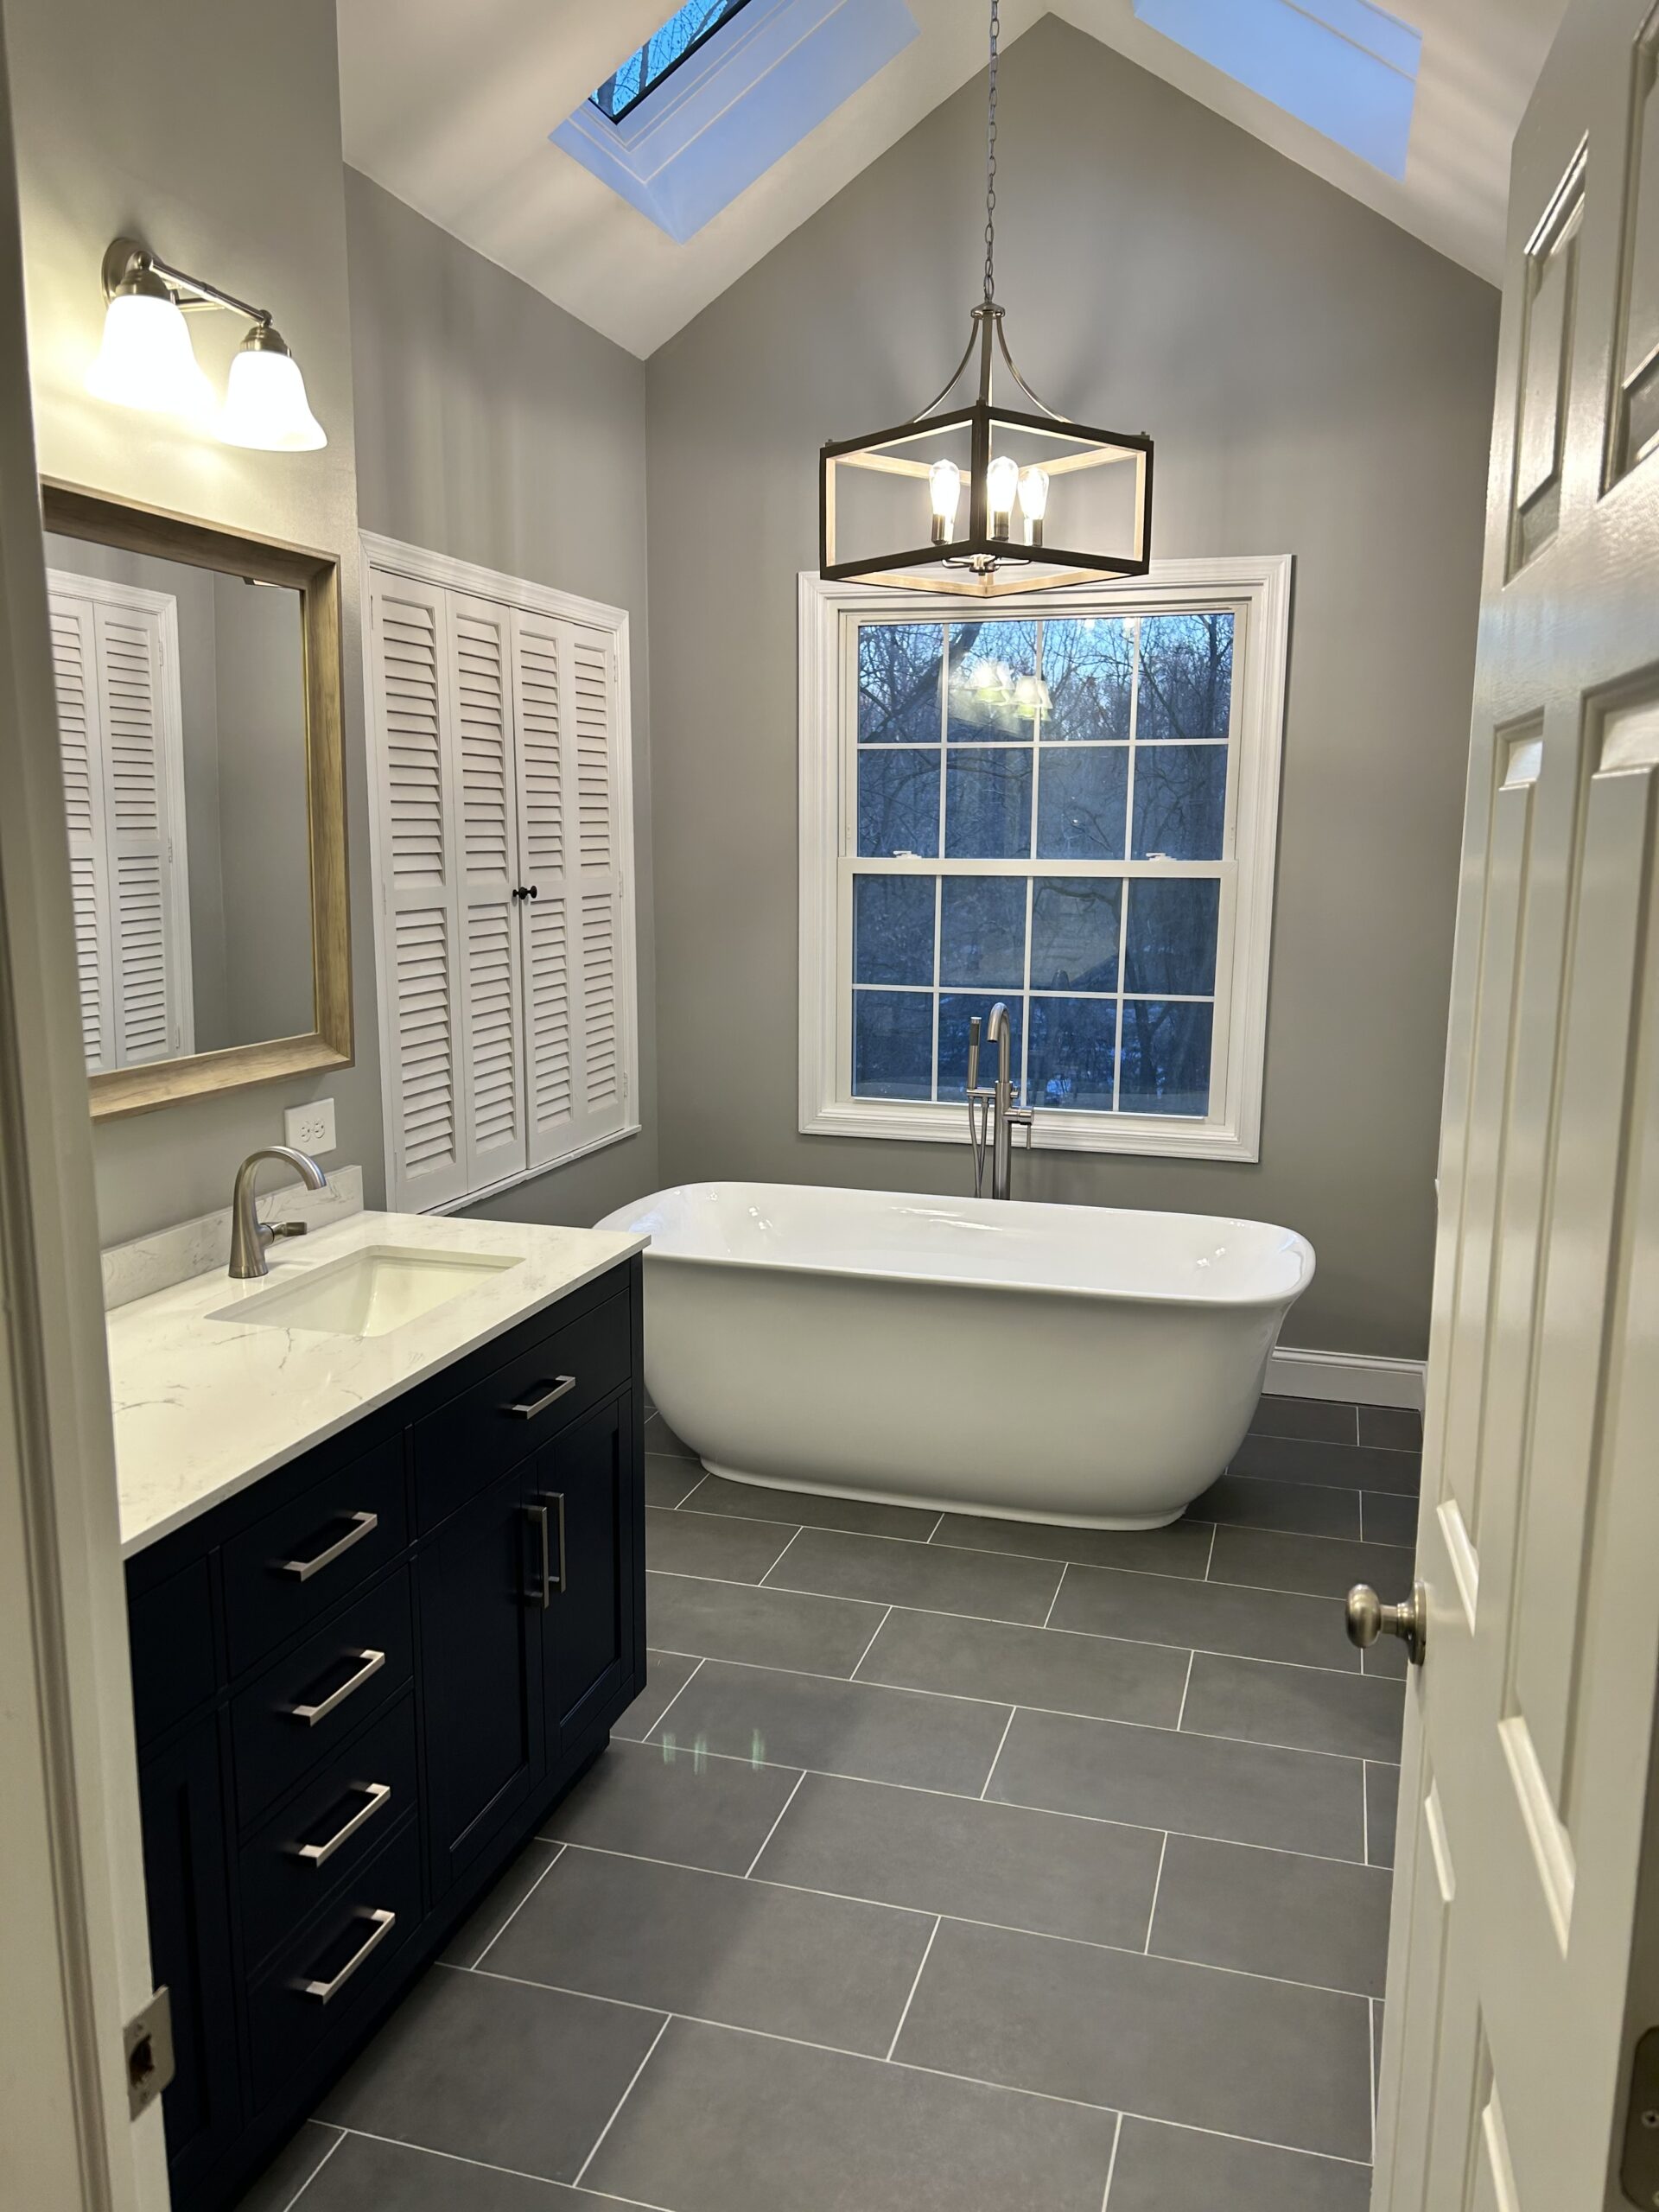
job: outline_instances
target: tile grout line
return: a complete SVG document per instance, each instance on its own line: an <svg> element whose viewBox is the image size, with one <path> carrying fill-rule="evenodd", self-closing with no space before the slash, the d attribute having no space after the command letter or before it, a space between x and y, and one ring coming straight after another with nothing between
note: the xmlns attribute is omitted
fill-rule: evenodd
<svg viewBox="0 0 1659 2212"><path fill-rule="evenodd" d="M729 1666L856 1688L995 1708L1007 1701L969 1693L939 1690L867 1678L828 1674L800 1668L787 1668L767 1662L727 1659L717 1656L674 1652L671 1647L657 1647L670 1656L697 1659L699 1668L704 1663ZM1337 1759L1362 1765L1372 1754L1360 1751L1339 1751L1258 1738L1225 1735L1213 1730L1183 1732L1178 1727L1171 1729L1161 1723L1076 1712L1067 1708L1050 1708L1019 1700L1027 1711L1071 1720L1170 1734L1184 1732L1210 1740L1225 1741L1300 1754L1309 1758ZM1230 1661L1246 1666L1283 1667L1288 1671L1330 1673L1338 1679L1357 1681L1363 1679L1352 1670L1331 1670L1305 1665L1301 1662L1241 1658L1239 1655L1212 1652L1200 1646L1196 1653L1187 1647L1154 1645L1154 1649L1176 1650L1189 1649L1189 1658L1200 1656ZM1397 1688L1403 1692L1404 1685L1386 1678L1372 1678L1379 1688ZM624 1740L652 1741L672 1702L645 1738ZM1372 1763L1398 1765L1399 1762L1378 1758ZM782 1764L793 1770L797 1762L785 1760ZM1000 1624L1005 1625L1027 1626L1024 1624ZM944 1792L948 1795L963 1795L960 1792Z"/></svg>
<svg viewBox="0 0 1659 2212"><path fill-rule="evenodd" d="M978 1796L979 1802L987 1802L987 1794L1018 1710L1017 1705L1011 1704L1006 1722Z"/></svg>
<svg viewBox="0 0 1659 2212"><path fill-rule="evenodd" d="M1039 1632L1043 1624L994 1615L963 1613L893 1601L843 1597L835 1593L799 1590L791 1586L764 1585L648 1567L647 1573L661 1580L692 1581L748 1592L766 1587L771 1594L800 1595L828 1603L905 1611L924 1617L952 1619ZM1364 1670L1358 1665L1329 1666L1320 1662L1170 1643L1156 1637L1132 1637L1107 1630L1052 1629L1051 1633L1099 1642L1173 1650L1198 1649L1213 1656L1235 1660L1247 1664L1275 1665L1357 1680ZM1257 1586L1217 1583L1209 1587L1254 1591L1258 1594L1308 1597L1310 1593L1259 1589ZM688 1657L716 1656L678 1652L669 1643L658 1643L651 1647L664 1654ZM819 1674L823 1679L848 1680L850 1676L823 1675L821 1669L785 1669L780 1671ZM1310 1598L1310 1602L1338 1605L1342 1599ZM731 1662L760 1666L767 1662ZM1402 1681L1402 1676L1377 1678Z"/></svg>
<svg viewBox="0 0 1659 2212"><path fill-rule="evenodd" d="M858 1660L847 1680L855 1681L859 1679L859 1671L896 1607L888 1604ZM862 1687L889 1687L886 1685L861 1684Z"/></svg>
<svg viewBox="0 0 1659 2212"><path fill-rule="evenodd" d="M340 2130L316 2165L283 2209L283 2212L293 2212L313 2183L338 2150L345 2139L346 2130ZM308 2120L306 2124L327 2125Z"/></svg>
<svg viewBox="0 0 1659 2212"><path fill-rule="evenodd" d="M669 2012L664 2015L657 2032L607 2122L570 2184L573 2190L580 2188L582 2179L599 2152L675 2016Z"/></svg>
<svg viewBox="0 0 1659 2212"><path fill-rule="evenodd" d="M1103 1573L1128 1573L1184 1582L1200 1582L1205 1576L1167 1573L1165 1569L1094 1560L1070 1558L1062 1552L1004 1551L992 1545L938 1543L932 1533L926 1538L899 1536L876 1530L840 1529L810 1522L799 1524L796 1532L906 1546L912 1548L965 1553L968 1556L1019 1563L1068 1566ZM1185 1516L1169 1527L1210 1528L1213 1552L1216 1532L1219 1526L1321 1543L1352 1543L1361 1540L1354 1536L1305 1529L1287 1529L1268 1521L1224 1520L1217 1522L1201 1516ZM700 1516L716 1522L747 1521L774 1527L791 1526L785 1522L768 1521L766 1516L705 1512ZM1318 1490L1323 1495L1334 1497L1360 1494L1356 1485L1291 1485ZM691 1493L676 1507L649 1509L666 1512L690 1510ZM1414 1546L1384 1543L1382 1548L1409 1552ZM1279 1478L1238 1477L1240 1480L1278 1483ZM1404 1497L1413 1494L1373 1491L1374 1496ZM1153 1532L1124 1531L1097 1531L1129 1536ZM997 1516L985 1516L993 1523Z"/></svg>
<svg viewBox="0 0 1659 2212"><path fill-rule="evenodd" d="M942 1511L935 1522L927 1537L922 1540L923 1543L931 1546L947 1516L946 1513Z"/></svg>
<svg viewBox="0 0 1659 2212"><path fill-rule="evenodd" d="M1147 1948L1014 1923L992 1922L963 1912L945 1912L771 1877L757 1876L594 1844L571 1845L570 1850L638 1865L708 1876L710 1879L752 1883L792 1895L803 1895L830 1902L844 1903L912 1919L949 1919L956 1925L1012 1935L1037 1942L1064 1943L1079 1949L1133 1958L1145 1956L1158 1963L1191 1967L1198 1970L1370 2003L1370 1992L1331 1983L1320 1983L1176 1953L1152 1953ZM569 1986L544 1983L528 1976L486 1968L467 1969L440 1961L453 1972L479 1971L486 1979L499 1979L532 1986L566 1989ZM589 1989L569 1992L596 2001L630 2005L635 2010L658 2011L664 2008L641 1999L622 1999ZM707 2024L740 2026L736 2022L708 2020ZM1358 1862L1335 1862L1357 1867ZM769 2033L773 2031L754 2029L751 2032ZM1225 1843L1227 1839L1202 1839ZM784 2041L801 2040L784 2035ZM683 2018L702 2018L681 2013ZM1006 1801L989 1801L999 1807ZM1287 1853L1280 1855L1307 1856Z"/></svg>
<svg viewBox="0 0 1659 2212"><path fill-rule="evenodd" d="M575 2184L561 2183L524 2170L510 2168L401 2138L383 2135L362 2127L344 2128L343 2133L461 2165L539 2183L544 2189L563 2191L574 2190ZM645 2201L621 2197L603 2190L588 2192L606 2198L608 2202L636 2208L636 2212L668 2212L668 2209L652 2205Z"/></svg>
<svg viewBox="0 0 1659 2212"><path fill-rule="evenodd" d="M1180 1704L1176 1722L1173 1732L1177 1734L1183 1733L1184 1717L1198 1650L1194 1649L1189 1651L1187 1667ZM1362 1790L1363 1787L1363 1764L1362 1760Z"/></svg>
<svg viewBox="0 0 1659 2212"><path fill-rule="evenodd" d="M495 1932L467 1971L476 1971L520 1912L564 1854L567 1846L560 1840L552 1856L499 1929Z"/></svg>
<svg viewBox="0 0 1659 2212"><path fill-rule="evenodd" d="M1203 1580L1206 1585L1210 1583L1219 1529L1219 1524L1212 1524L1210 1542Z"/></svg>
<svg viewBox="0 0 1659 2212"><path fill-rule="evenodd" d="M804 1773L826 1780L850 1783L855 1786L902 1789L913 1794L938 1796L960 1804L983 1802L1040 1815L1155 1834L1161 1832L1154 1825L1014 1800L979 1801L964 1793L839 1770L798 1767L791 1763L754 1759L748 1755L717 1751L705 1747L701 1756L748 1768ZM1291 1846L1267 1844L1240 1838L1172 1829L1167 1833L1197 1840L1218 1842L1242 1849L1268 1851L1328 1864L1363 1868L1365 1862L1328 1853L1311 1853ZM616 1738L640 1749L664 1749L642 1739ZM1394 1763L1373 1760L1353 1763L1387 1765ZM592 1846L576 1846L580 1848L599 1848Z"/></svg>
<svg viewBox="0 0 1659 2212"><path fill-rule="evenodd" d="M664 1656L691 1656L696 1659L691 1671L652 1724L652 1730L642 1741L649 1741L651 1732L661 1727L680 1697L690 1686L706 1662L706 1656L668 1653Z"/></svg>
<svg viewBox="0 0 1659 2212"><path fill-rule="evenodd" d="M1147 1923L1146 1939L1142 1948L1143 1955L1151 1956L1150 1949L1169 1839L1169 1834L1166 1830L1162 1839Z"/></svg>
<svg viewBox="0 0 1659 2212"><path fill-rule="evenodd" d="M1123 2114L1120 2109L1116 2117L1100 2212L1108 2212L1123 2126Z"/></svg>
<svg viewBox="0 0 1659 2212"><path fill-rule="evenodd" d="M883 2062L888 2063L892 2062L942 1922L943 1916L935 1915L933 1925Z"/></svg>
<svg viewBox="0 0 1659 2212"><path fill-rule="evenodd" d="M802 1770L791 1789L785 1800L745 1871L744 1879L753 1878L755 1868L794 1801L805 1779L805 1770Z"/></svg>
<svg viewBox="0 0 1659 2212"><path fill-rule="evenodd" d="M1088 2100L1038 2089L897 2058L883 2059L866 2050L821 2043L772 2031L675 2012L664 2021L664 2029L677 2019L683 2024L784 2044L798 2050L816 2050L831 2056L849 2058L874 2065L891 2064L894 2069L1044 2102L1058 2103L1084 2111L1103 2112L1212 2139L1284 2151L1302 2157L1366 2171L1370 2163L1367 2159L1265 2138L1252 2138L1192 2122L1170 2120L1153 2113L1131 2112L1122 2107L1094 2104ZM572 1989L562 1985L523 1982L519 1978L496 1974L493 1978L632 2011L656 2013L662 2009L631 1999L596 1997L590 1992ZM1370 2002L1365 1997L1351 1993L1332 1993L1353 1997L1355 2002ZM647 2212L658 2212L658 2208L647 2208ZM576 2184L555 2184L569 2189Z"/></svg>
<svg viewBox="0 0 1659 2212"><path fill-rule="evenodd" d="M1050 1626L1066 1576L1070 1570L1071 1561L1062 1563L1060 1575L1058 1580L1041 1627L1046 1630Z"/></svg>
<svg viewBox="0 0 1659 2212"><path fill-rule="evenodd" d="M671 1510L677 1511L683 1510L705 1485L709 1479L707 1473L702 1473L692 1484L690 1490L678 1500Z"/></svg>
<svg viewBox="0 0 1659 2212"><path fill-rule="evenodd" d="M1370 2106L1371 2126L1371 2161L1374 2168L1376 2157L1377 2082L1376 2035L1376 1999L1372 1998L1368 2000L1368 2084L1370 2091Z"/></svg>
<svg viewBox="0 0 1659 2212"><path fill-rule="evenodd" d="M776 1586L768 1585L767 1578L778 1567L791 1548L804 1531L804 1523L795 1527L789 1536L757 1583L752 1586L760 1587ZM716 1580L726 1578L708 1578Z"/></svg>

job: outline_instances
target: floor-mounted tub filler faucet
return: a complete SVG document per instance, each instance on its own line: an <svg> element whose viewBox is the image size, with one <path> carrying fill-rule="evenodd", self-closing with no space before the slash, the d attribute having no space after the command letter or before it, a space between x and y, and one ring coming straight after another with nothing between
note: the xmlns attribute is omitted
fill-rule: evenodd
<svg viewBox="0 0 1659 2212"><path fill-rule="evenodd" d="M1031 1147L1034 1114L1031 1109L1015 1109L1012 1103L1010 1020L1006 1003L999 1000L993 1006L983 1032L985 1043L997 1049L997 1073L992 1087L981 1089L978 1081L982 1025L978 1015L970 1019L967 1086L967 1100L973 1154L976 1197L982 1196L988 1154L991 1170L991 1197L995 1199L1010 1199L1013 1130L1016 1125L1025 1128L1027 1150Z"/></svg>
<svg viewBox="0 0 1659 2212"><path fill-rule="evenodd" d="M295 1147L275 1145L260 1148L247 1156L238 1171L233 1189L229 1274L232 1279L245 1280L264 1276L268 1272L266 1248L274 1238L305 1235L306 1224L298 1221L271 1225L258 1222L255 1211L255 1185L259 1165L266 1160L281 1160L297 1169L308 1187L316 1192L327 1188L327 1176L313 1158Z"/></svg>

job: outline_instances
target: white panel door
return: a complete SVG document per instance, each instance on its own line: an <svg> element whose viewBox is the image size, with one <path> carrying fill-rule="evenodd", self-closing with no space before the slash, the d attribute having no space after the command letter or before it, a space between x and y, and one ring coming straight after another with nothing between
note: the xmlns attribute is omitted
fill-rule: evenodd
<svg viewBox="0 0 1659 2212"><path fill-rule="evenodd" d="M457 853L445 592L436 586L376 574L371 590L369 652L376 755L375 796L379 812L378 855L383 917L383 973L393 1204L416 1211L461 1198L469 1187L461 1061L461 859Z"/></svg>
<svg viewBox="0 0 1659 2212"><path fill-rule="evenodd" d="M467 1189L477 1191L524 1169L527 1163L524 1112L518 855L519 835L511 691L509 612L499 603L450 593L447 607L447 655L450 701L448 732L454 751L459 856L460 1021L462 1123L467 1135Z"/></svg>
<svg viewBox="0 0 1659 2212"><path fill-rule="evenodd" d="M621 809L616 651L609 634L573 625L571 640L574 705L571 761L574 798L572 895L578 924L574 1085L577 1104L578 1141L594 1144L622 1128L629 1120L630 1087Z"/></svg>
<svg viewBox="0 0 1659 2212"><path fill-rule="evenodd" d="M543 1166L571 1150L578 1109L574 1085L573 924L568 855L570 728L573 717L572 640L569 624L516 610L512 618L522 880L526 895L521 903L529 1166Z"/></svg>
<svg viewBox="0 0 1659 2212"><path fill-rule="evenodd" d="M1649 1783L1659 1646L1659 414L1652 371L1659 261L1641 154L1652 145L1654 0L1575 0L1516 143L1448 1064L1419 1567L1428 1593L1428 1648L1408 1700L1374 2199L1378 2212L1588 2212L1617 2202L1626 2001ZM1646 354L1632 359L1630 331L1649 332Z"/></svg>
<svg viewBox="0 0 1659 2212"><path fill-rule="evenodd" d="M543 1165L605 1141L628 1125L632 1033L624 910L623 810L615 647L610 634L562 620L517 612L512 618L522 865L530 1166Z"/></svg>

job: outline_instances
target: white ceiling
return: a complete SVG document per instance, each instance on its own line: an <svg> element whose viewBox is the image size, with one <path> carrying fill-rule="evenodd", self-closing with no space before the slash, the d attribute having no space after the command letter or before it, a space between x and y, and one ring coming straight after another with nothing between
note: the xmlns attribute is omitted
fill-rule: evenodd
<svg viewBox="0 0 1659 2212"><path fill-rule="evenodd" d="M666 0L338 0L346 158L400 199L638 355L647 356L984 65L985 10L974 0L908 0L921 35L688 243L676 244L548 140L548 133L672 10ZM1395 181L1137 22L1127 0L1002 0L1005 46L1050 11L1141 64L1467 267L1496 282L1500 273L1510 141L1567 0L1392 0L1424 37L1407 177Z"/></svg>

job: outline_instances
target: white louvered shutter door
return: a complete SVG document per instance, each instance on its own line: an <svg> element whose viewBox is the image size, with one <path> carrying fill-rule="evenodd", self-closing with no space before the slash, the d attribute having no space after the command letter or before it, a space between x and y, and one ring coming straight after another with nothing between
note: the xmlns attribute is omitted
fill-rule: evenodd
<svg viewBox="0 0 1659 2212"><path fill-rule="evenodd" d="M160 614L99 601L93 607L104 753L104 810L110 887L110 943L114 985L114 1042L117 1064L125 1066L164 1059L188 1048L181 979L188 950L181 943L169 873L172 864L163 728L168 672L164 667Z"/></svg>
<svg viewBox="0 0 1659 2212"><path fill-rule="evenodd" d="M50 620L70 855L73 918L83 1036L88 1072L99 1072L114 1065L115 1042L113 976L111 953L109 869L105 827L104 786L95 628L92 603L61 588L55 575L51 581Z"/></svg>
<svg viewBox="0 0 1659 2212"><path fill-rule="evenodd" d="M573 1078L572 930L567 871L569 752L572 715L573 648L569 626L517 610L511 616L521 879L537 895L524 902L520 919L524 995L525 1087L529 1166L544 1166L573 1149L575 1103Z"/></svg>
<svg viewBox="0 0 1659 2212"><path fill-rule="evenodd" d="M494 602L448 594L448 658L460 861L460 988L462 1122L467 1136L467 1188L477 1191L526 1166L519 938L517 918L518 824L514 788L510 613Z"/></svg>
<svg viewBox="0 0 1659 2212"><path fill-rule="evenodd" d="M630 1118L632 1023L623 914L623 829L620 796L620 736L614 646L608 633L571 626L574 715L570 754L574 796L569 895L575 923L574 969L575 1141L585 1147L626 1127Z"/></svg>
<svg viewBox="0 0 1659 2212"><path fill-rule="evenodd" d="M371 650L378 773L390 1095L391 1102L394 1204L413 1211L465 1196L468 1183L461 1065L459 866L451 830L456 818L449 723L446 594L438 587L377 575L371 590Z"/></svg>

